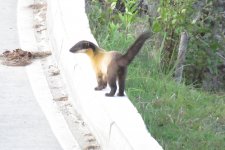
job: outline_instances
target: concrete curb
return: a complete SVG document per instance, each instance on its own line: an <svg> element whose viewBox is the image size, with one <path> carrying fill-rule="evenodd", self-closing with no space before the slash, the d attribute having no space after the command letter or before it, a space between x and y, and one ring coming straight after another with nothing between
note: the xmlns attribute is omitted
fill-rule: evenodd
<svg viewBox="0 0 225 150"><path fill-rule="evenodd" d="M97 139L103 149L122 150L129 150L133 149L138 150L151 150L149 149L157 150L162 149L155 139L149 134L143 121L140 115L127 97L114 97L110 98L103 96L108 89L98 92L94 91L96 81L94 73L90 64L90 60L84 55L80 54L75 55L69 52L69 49L77 42L81 40L88 40L97 43L91 33L87 17L85 13L85 7L84 0L69 0L65 1L61 0L48 0L48 6L47 19L50 44L54 53L62 74L69 88L70 94L74 99L73 103L77 110L82 116Z"/></svg>
<svg viewBox="0 0 225 150"><path fill-rule="evenodd" d="M42 67L40 61L35 61L30 65L26 66L26 70L32 89L32 90L37 101L45 115L53 132L59 143L64 150L80 150L80 146L79 145L73 136L63 116L58 110L56 104L57 103L54 103L52 95L50 90ZM21 48L25 50L36 51L38 50L33 27L33 13L32 9L29 8L30 5L34 4L34 0L20 0L18 1L17 12L17 23L19 35L20 44Z"/></svg>

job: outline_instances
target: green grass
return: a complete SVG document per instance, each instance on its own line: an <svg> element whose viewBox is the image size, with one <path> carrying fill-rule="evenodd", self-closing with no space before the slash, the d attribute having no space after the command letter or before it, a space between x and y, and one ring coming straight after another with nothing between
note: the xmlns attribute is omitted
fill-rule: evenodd
<svg viewBox="0 0 225 150"><path fill-rule="evenodd" d="M126 93L139 112L142 116L149 131L154 138L162 145L165 150L221 150L225 148L225 95L211 94L182 84L178 84L173 80L171 71L163 72L158 62L160 50L158 51L154 51L154 46L150 45L151 42L147 42L144 47L129 67L126 83ZM119 50L124 52L135 39L135 35L131 32L135 31L130 30L128 34L121 30L114 31L113 33L108 31L108 24L110 21L105 18L100 10L99 6L93 5L89 11L90 24L94 35L100 46L103 48L111 50ZM154 58L154 55L155 52L159 53Z"/></svg>

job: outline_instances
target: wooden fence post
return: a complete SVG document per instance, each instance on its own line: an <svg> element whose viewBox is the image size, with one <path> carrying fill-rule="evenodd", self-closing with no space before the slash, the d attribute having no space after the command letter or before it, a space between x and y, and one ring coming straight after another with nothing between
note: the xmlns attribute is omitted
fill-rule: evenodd
<svg viewBox="0 0 225 150"><path fill-rule="evenodd" d="M174 78L177 83L180 83L182 79L183 70L183 66L185 59L186 52L188 43L188 34L186 32L182 32L181 35L179 47L177 61L175 71Z"/></svg>

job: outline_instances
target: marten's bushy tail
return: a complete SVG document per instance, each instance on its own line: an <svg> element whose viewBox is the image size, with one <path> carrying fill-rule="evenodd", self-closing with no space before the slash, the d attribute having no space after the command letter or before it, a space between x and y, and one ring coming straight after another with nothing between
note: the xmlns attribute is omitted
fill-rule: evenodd
<svg viewBox="0 0 225 150"><path fill-rule="evenodd" d="M147 32L142 33L137 39L130 47L124 55L118 59L118 62L119 66L125 66L129 65L140 50L145 42L150 36L151 32L150 34L150 31L145 31Z"/></svg>
<svg viewBox="0 0 225 150"><path fill-rule="evenodd" d="M89 48L93 49L94 52L98 47L99 46L97 46L93 43L92 42L83 40L84 41L81 41L75 44L70 50L70 52L74 53L79 51L80 50L85 49L89 49Z"/></svg>

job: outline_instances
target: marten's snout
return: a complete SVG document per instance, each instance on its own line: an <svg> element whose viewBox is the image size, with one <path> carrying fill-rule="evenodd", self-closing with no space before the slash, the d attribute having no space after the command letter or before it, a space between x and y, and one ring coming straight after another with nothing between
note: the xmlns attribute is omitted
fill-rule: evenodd
<svg viewBox="0 0 225 150"><path fill-rule="evenodd" d="M69 51L73 53L75 53L79 51L80 50L85 48L84 43L84 41L79 41L81 42L76 43Z"/></svg>
<svg viewBox="0 0 225 150"><path fill-rule="evenodd" d="M73 53L75 53L77 51L72 47L69 51Z"/></svg>
<svg viewBox="0 0 225 150"><path fill-rule="evenodd" d="M74 45L69 51L73 53L75 53L81 50L87 49L91 49L95 51L97 48L97 46L93 43L89 41L87 41L83 40L79 42Z"/></svg>
<svg viewBox="0 0 225 150"><path fill-rule="evenodd" d="M76 43L72 48L71 47L69 51L73 53L77 52L80 48L79 47Z"/></svg>

